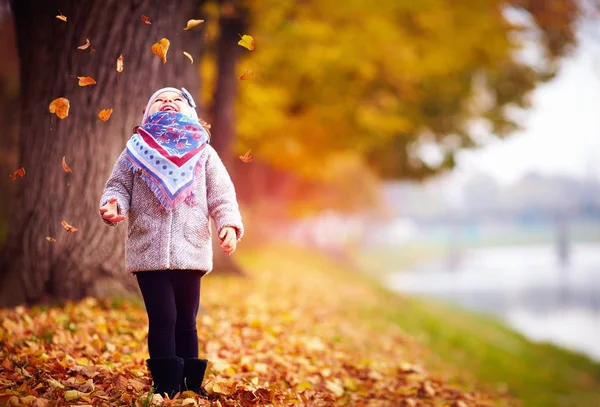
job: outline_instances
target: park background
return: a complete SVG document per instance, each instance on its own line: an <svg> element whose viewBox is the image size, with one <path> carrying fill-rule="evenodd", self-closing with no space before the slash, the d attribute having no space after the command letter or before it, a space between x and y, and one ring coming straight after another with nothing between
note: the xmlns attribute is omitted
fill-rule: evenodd
<svg viewBox="0 0 600 407"><path fill-rule="evenodd" d="M349 284L383 287L380 314L391 313L387 321L430 351L415 358L445 379L467 389L480 389L498 402L532 405L598 405L600 372L600 214L600 120L596 112L600 96L600 37L597 6L593 1L553 0L475 0L381 1L199 1L14 1L0 1L0 114L1 198L0 203L0 303L8 320L24 312L67 302L137 297L137 286L123 270L124 228L107 228L97 217L98 200L112 165L138 122L148 97L161 86L183 86L192 91L201 117L211 125L212 141L235 182L247 233L233 258L216 254L214 274L208 277L219 290L253 298L243 287L271 269L274 281L302 279L312 272L317 285L334 275ZM334 394L338 402L351 403L357 386L342 382L342 393L316 380L304 390ZM59 96L71 100L69 116L63 120L48 111L49 103ZM150 48L163 37L172 41L164 63ZM314 290L342 302L347 300L336 284ZM245 33L255 38L253 50L237 44ZM98 82L92 86L79 86L77 77L91 76ZM207 310L219 304L206 286ZM102 109L114 109L108 121L97 118ZM189 19L204 19L202 24L184 31ZM79 230L69 233L61 224L62 219ZM285 293L275 286L268 289L266 296ZM118 56L123 55L124 71L116 71ZM22 178L9 176L22 167L27 171ZM239 159L249 151L253 161ZM63 156L72 172L60 165ZM241 76L251 68L253 78Z"/></svg>

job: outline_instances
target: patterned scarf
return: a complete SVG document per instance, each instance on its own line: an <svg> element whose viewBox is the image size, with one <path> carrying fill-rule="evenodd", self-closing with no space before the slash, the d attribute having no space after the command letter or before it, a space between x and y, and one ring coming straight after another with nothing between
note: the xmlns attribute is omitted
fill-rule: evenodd
<svg viewBox="0 0 600 407"><path fill-rule="evenodd" d="M131 169L140 172L142 177L158 199L162 207L168 210L175 208L182 200L192 204L194 200L194 185L195 169L202 152L208 141L208 134L198 121L181 113L169 111L159 111L149 116L126 144L126 155L129 160Z"/></svg>

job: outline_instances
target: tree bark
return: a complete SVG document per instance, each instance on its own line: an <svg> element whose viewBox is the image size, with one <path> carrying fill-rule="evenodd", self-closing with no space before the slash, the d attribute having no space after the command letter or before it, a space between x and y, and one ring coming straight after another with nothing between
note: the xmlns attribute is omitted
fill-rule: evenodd
<svg viewBox="0 0 600 407"><path fill-rule="evenodd" d="M98 215L98 200L116 159L141 117L149 96L163 86L185 87L194 91L199 87L196 69L182 54L194 36L182 30L198 3L182 0L109 0L89 2L74 0L14 0L12 4L17 36L21 87L20 166L25 167L26 175L18 180L16 196L11 203L11 221L7 243L0 257L0 306L80 298L88 295L101 296L127 293L134 289L136 280L124 272L124 227L107 227ZM62 120L48 112L50 101L65 96L71 103L69 116ZM151 46L163 36L172 41L165 64L151 52ZM76 76L91 76L97 81L96 85L80 87ZM98 120L98 112L110 108L115 110L107 122ZM80 229L69 234L61 225L61 219ZM124 72L116 72L116 60L122 54L124 58ZM73 173L66 173L60 165L64 155ZM92 46L86 50L77 50L88 37ZM147 26L141 19L142 14L149 16L152 24ZM68 18L66 23L54 17L60 12ZM48 241L45 237L54 237L56 241Z"/></svg>
<svg viewBox="0 0 600 407"><path fill-rule="evenodd" d="M220 33L217 43L217 80L211 112L212 121L211 125L212 137L211 144L218 153L229 172L239 191L239 186L235 172L233 148L233 143L235 136L235 110L238 81L236 73L237 62L243 49L238 43L240 34L244 34L247 28L247 11L242 7L237 7L239 2L234 0L220 0L221 13L219 19L219 29ZM214 254L214 270L228 272L236 274L244 274L239 265L230 257L222 253L218 244L218 239L214 239L213 244Z"/></svg>

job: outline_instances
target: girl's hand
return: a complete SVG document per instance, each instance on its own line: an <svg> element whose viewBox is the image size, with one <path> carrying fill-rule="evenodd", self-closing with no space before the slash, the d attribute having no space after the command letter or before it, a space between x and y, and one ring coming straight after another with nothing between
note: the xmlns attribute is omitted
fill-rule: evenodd
<svg viewBox="0 0 600 407"><path fill-rule="evenodd" d="M221 231L219 235L220 243L221 248L224 253L231 255L235 251L237 242L237 234L235 228L229 226L225 226Z"/></svg>
<svg viewBox="0 0 600 407"><path fill-rule="evenodd" d="M111 197L106 205L102 206L99 210L101 215L103 219L112 223L116 223L121 221L125 219L125 216L118 214L117 201L115 197Z"/></svg>

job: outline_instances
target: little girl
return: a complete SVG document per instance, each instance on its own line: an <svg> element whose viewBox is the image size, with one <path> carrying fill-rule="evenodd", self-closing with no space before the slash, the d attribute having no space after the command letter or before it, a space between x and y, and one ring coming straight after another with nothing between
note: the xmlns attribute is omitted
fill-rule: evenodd
<svg viewBox="0 0 600 407"><path fill-rule="evenodd" d="M206 396L201 386L207 366L207 359L198 359L198 339L196 321L199 305L201 277L213 269L210 217L214 219L222 251L230 255L234 252L244 230L233 184L226 169L216 152L209 144L209 135L199 122L193 99L186 90L169 87L158 90L149 100L140 125L117 160L100 199L100 213L105 223L115 226L129 216L127 235L125 242L125 261L126 271L136 276L145 305L149 321L148 337L149 357L147 364L157 393L173 397L178 391L191 390Z"/></svg>

